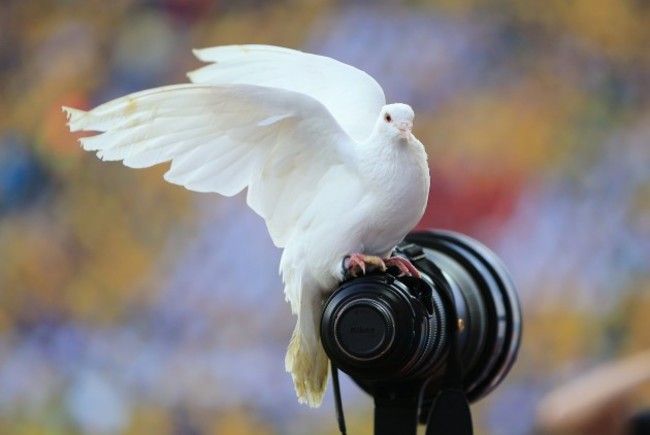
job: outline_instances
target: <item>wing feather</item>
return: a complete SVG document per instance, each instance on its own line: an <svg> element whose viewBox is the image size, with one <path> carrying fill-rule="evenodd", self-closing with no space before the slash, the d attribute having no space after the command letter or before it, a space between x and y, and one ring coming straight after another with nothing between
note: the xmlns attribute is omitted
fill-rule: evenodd
<svg viewBox="0 0 650 435"><path fill-rule="evenodd" d="M82 146L105 160L122 160L126 166L141 168L172 161L164 179L195 191L219 193L230 197L248 187L247 204L265 219L273 241L277 246L284 247L291 234L317 194L319 183L333 167L347 167L354 162L355 143L346 133L323 104L308 95L284 89L245 84L205 85L187 84L162 87L136 93L109 102L87 112L66 107L71 131L96 131L101 133L81 139Z"/></svg>
<svg viewBox="0 0 650 435"><path fill-rule="evenodd" d="M319 101L327 108L341 126L350 136L359 141L368 137L372 130L378 113L386 102L382 88L370 75L354 67L327 57L306 53L288 48L264 45L232 45L193 50L199 60L212 63L187 74L193 83L221 85L236 83L276 87L306 94Z"/></svg>

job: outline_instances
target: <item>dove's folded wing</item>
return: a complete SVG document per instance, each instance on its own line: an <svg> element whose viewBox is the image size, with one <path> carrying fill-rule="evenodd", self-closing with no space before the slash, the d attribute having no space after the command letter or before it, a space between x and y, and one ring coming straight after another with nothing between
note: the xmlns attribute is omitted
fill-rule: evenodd
<svg viewBox="0 0 650 435"><path fill-rule="evenodd" d="M319 183L335 168L339 171L354 162L354 142L341 128L325 107L314 99L299 93L280 89L249 85L233 85L211 86L188 84L163 87L131 94L99 106L87 112L64 107L69 116L69 126L72 131L97 131L103 133L80 139L84 149L95 151L102 160L122 160L125 166L143 168L171 160L171 168L165 175L166 180L195 191L216 192L230 197L249 186L248 204L265 219L274 243L282 248L301 215L308 209L316 194ZM343 169L344 174L353 173Z"/></svg>
<svg viewBox="0 0 650 435"><path fill-rule="evenodd" d="M218 85L236 83L276 87L306 94L319 101L327 108L345 131L356 140L363 140L370 135L382 107L386 104L383 90L373 78L361 70L330 58L281 47L262 45L233 45L194 50L195 54L200 60L213 63L187 74L193 83Z"/></svg>

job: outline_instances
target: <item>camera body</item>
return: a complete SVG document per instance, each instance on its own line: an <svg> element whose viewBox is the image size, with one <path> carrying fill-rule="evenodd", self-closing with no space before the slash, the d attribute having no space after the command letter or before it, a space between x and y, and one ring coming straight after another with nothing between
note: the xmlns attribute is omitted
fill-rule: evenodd
<svg viewBox="0 0 650 435"><path fill-rule="evenodd" d="M474 239L449 231L411 232L397 250L397 254L409 259L421 274L420 278L395 276L391 270L350 280L341 284L325 302L321 324L321 337L324 348L334 366L346 373L363 389L377 399L400 397L417 407L420 422L425 423L435 396L445 388L460 389L470 403L488 394L503 380L515 361L521 338L521 312L515 288L506 269L494 253Z"/></svg>

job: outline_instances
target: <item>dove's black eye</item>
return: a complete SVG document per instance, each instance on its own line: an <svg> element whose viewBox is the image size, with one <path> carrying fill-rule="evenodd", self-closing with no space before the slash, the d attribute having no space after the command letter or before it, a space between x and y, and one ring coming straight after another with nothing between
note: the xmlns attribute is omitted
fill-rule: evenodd
<svg viewBox="0 0 650 435"><path fill-rule="evenodd" d="M388 113L386 113L384 117L384 120L389 123L392 121L392 118L390 114Z"/></svg>

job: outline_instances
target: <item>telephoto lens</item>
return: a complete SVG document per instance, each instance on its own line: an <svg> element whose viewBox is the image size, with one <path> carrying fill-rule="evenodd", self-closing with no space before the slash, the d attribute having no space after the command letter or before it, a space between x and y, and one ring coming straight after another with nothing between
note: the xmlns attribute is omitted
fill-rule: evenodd
<svg viewBox="0 0 650 435"><path fill-rule="evenodd" d="M391 271L368 275L345 282L336 289L325 303L321 323L321 336L324 349L334 364L370 394L387 386L398 388L400 384L423 386L419 393L424 401L430 400L440 387L449 361L457 361L462 367L463 387L468 401L473 402L489 393L502 381L515 361L521 337L521 312L515 288L505 267L494 253L474 239L451 231L412 232L399 247L397 253L410 260L421 274L420 278L394 276ZM450 359L450 349L454 349L458 356L455 360Z"/></svg>

